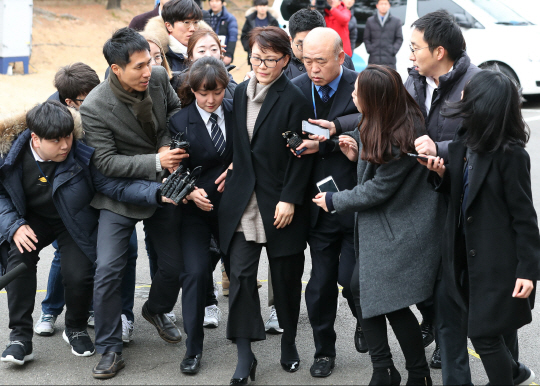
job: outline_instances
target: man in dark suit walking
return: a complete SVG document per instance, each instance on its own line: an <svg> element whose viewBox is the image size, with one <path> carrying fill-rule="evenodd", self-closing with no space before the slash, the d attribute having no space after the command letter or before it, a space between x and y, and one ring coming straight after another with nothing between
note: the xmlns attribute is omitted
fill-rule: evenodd
<svg viewBox="0 0 540 386"><path fill-rule="evenodd" d="M167 118L180 108L180 102L170 85L166 71L156 65L152 70L148 43L140 34L129 28L121 28L104 45L103 52L111 69L108 80L100 84L89 94L80 110L88 144L96 149L92 160L102 173L110 177L136 178L161 182L163 169L174 169L186 155L179 149L169 150L170 137L167 128ZM169 235L169 231L179 226L179 217L174 207L148 208L119 202L97 193L91 205L100 211L94 295L96 350L104 356L93 370L94 378L112 378L123 366L120 285L126 261L126 253L130 237L137 222L142 219L158 256L158 270L154 277L148 300L143 307L143 316L157 328L160 337L171 343L181 342L181 332L164 314L171 311L178 297L182 264L178 239Z"/></svg>
<svg viewBox="0 0 540 386"><path fill-rule="evenodd" d="M350 287L351 276L356 262L354 248L354 215L333 215L320 210L315 204L310 203L310 227L308 240L312 261L312 274L306 289L306 303L310 320L313 330L316 350L314 363L310 370L312 377L325 377L330 375L334 366L336 351L335 347L336 335L334 328L338 297L337 283L343 286L343 295L347 300L352 313L356 316L356 310ZM294 78L291 82L300 88L313 107L314 123L330 129L331 136L353 130L358 121L358 111L353 103L351 94L354 90L357 73L342 67L345 55L340 37L334 30L327 28L314 28L303 40L303 58L307 73ZM308 148L307 154L318 151L311 179L310 201L318 193L316 183L331 175L340 190L351 189L356 185L356 164L351 162L340 152L333 152L325 142L305 141L303 145ZM367 352L367 346L361 341L361 329L356 328L355 341L358 351Z"/></svg>
<svg viewBox="0 0 540 386"><path fill-rule="evenodd" d="M390 4L389 0L377 0L377 13L367 19L365 28L363 41L366 47L366 51L370 54L368 61L369 64L375 64L386 65L396 70L396 55L400 48L403 42L402 27L402 23L400 19L390 14Z"/></svg>

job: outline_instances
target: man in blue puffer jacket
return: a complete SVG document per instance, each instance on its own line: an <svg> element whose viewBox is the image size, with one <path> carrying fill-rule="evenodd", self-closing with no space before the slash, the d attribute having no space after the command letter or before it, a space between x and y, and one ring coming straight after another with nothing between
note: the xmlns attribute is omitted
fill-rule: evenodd
<svg viewBox="0 0 540 386"><path fill-rule="evenodd" d="M63 257L61 263L65 286L66 314L64 338L71 346L73 355L88 356L95 354L94 346L87 332L88 311L93 292L93 280L99 211L91 207L90 203L97 191L117 200L139 205L156 206L161 203L159 183L155 182L107 178L100 173L90 161L94 150L76 139L82 137L80 118L77 113L55 101L48 101L28 111L25 122L0 126L0 244L9 244L7 273L24 262L28 268L7 286L9 315L10 341L1 358L2 362L10 362L21 365L33 358L32 341L32 312L34 307L36 288L36 272L39 252L56 239Z"/></svg>

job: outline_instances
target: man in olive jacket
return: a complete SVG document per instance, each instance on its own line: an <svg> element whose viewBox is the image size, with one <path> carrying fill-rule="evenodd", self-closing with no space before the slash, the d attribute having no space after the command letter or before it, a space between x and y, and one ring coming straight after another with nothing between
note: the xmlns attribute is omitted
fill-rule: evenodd
<svg viewBox="0 0 540 386"><path fill-rule="evenodd" d="M100 172L107 176L161 181L163 169L174 169L185 155L180 149L169 150L170 138L167 127L167 118L179 109L180 103L170 84L166 71L158 65L151 69L148 43L140 34L129 28L124 28L115 32L102 48L111 70L108 79L92 90L80 109L87 141L95 150L92 160ZM125 365L122 356L122 335L120 286L125 264L129 239L137 222L143 220L149 237L156 250L159 268L154 277L148 300L143 307L143 316L156 327L160 336L168 342L177 343L181 341L181 333L164 314L170 312L177 300L180 287L180 274L182 267L178 238L170 235L178 226L178 215L174 207L151 208L121 203L97 193L91 205L100 211L94 296L96 351L104 356L93 370L94 378L112 378Z"/></svg>
<svg viewBox="0 0 540 386"><path fill-rule="evenodd" d="M363 39L366 47L366 51L370 54L368 64L375 64L386 65L396 70L396 55L400 48L403 42L402 27L402 23L400 19L390 14L390 4L388 0L379 0L377 4L377 13L367 19Z"/></svg>

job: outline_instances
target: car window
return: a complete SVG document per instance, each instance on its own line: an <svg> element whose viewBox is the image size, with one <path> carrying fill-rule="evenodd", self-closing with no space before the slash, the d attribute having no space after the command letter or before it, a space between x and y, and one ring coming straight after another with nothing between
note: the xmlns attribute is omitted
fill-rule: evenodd
<svg viewBox="0 0 540 386"><path fill-rule="evenodd" d="M418 0L417 6L418 16L421 17L428 13L443 9L446 10L456 18L456 22L463 28L484 28L471 14L467 12L460 6L451 0Z"/></svg>
<svg viewBox="0 0 540 386"><path fill-rule="evenodd" d="M533 24L515 12L510 8L497 0L471 0L472 2L492 16L496 21L497 24L510 25L526 25Z"/></svg>

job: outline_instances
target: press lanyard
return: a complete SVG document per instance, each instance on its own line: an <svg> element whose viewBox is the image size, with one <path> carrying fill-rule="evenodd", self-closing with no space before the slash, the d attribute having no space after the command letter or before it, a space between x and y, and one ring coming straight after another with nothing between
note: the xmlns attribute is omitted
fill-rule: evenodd
<svg viewBox="0 0 540 386"><path fill-rule="evenodd" d="M43 179L44 177L46 181L51 187L52 189L53 187L51 183L50 183L48 178L42 170L37 160L35 160L35 162L40 172L43 176Z"/></svg>
<svg viewBox="0 0 540 386"><path fill-rule="evenodd" d="M314 94L314 93L315 86L312 81L312 86L311 88L312 94L313 110L314 108L315 119L317 119L317 115L315 99Z"/></svg>

